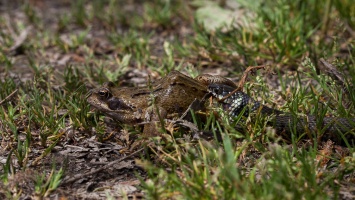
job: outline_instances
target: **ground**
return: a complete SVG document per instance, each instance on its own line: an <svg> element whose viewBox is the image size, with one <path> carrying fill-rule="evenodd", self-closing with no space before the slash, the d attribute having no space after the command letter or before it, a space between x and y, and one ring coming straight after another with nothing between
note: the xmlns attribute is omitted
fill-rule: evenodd
<svg viewBox="0 0 355 200"><path fill-rule="evenodd" d="M354 46L355 42L355 7L350 0L322 1L259 1L252 4L247 1L173 1L165 0L143 1L100 0L86 1L18 0L14 1L0 1L0 164L0 199L101 199L112 198L191 199L319 199L330 198L351 199L355 197L355 161L354 144L337 145L332 141L318 141L314 138L295 137L287 141L273 132L263 119L244 121L246 133L236 132L227 119L216 119L211 115L204 122L194 121L196 127L207 132L216 130L224 136L219 142L214 139L197 139L188 128L177 130L167 126L160 136L147 141L140 140L141 127L119 124L92 109L86 101L86 93L108 81L113 81L116 85L133 87L141 86L165 76L170 70L178 70L192 77L205 73L227 77L237 83L248 65L267 67L250 75L243 88L249 95L271 107L301 115L333 116L354 118L355 82ZM130 149L130 144L135 141L141 141L136 149Z"/></svg>

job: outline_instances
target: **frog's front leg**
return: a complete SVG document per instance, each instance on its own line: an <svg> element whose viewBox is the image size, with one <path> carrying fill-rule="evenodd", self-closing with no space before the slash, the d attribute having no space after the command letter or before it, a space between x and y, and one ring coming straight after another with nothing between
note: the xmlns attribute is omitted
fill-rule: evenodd
<svg viewBox="0 0 355 200"><path fill-rule="evenodd" d="M220 76L214 76L206 74L201 75L196 77L195 79L204 84L207 86L214 84L221 85L227 85L235 89L223 98L220 100L223 101L231 96L235 93L240 91L241 93L243 90L243 88L249 74L256 71L257 70L261 69L265 69L265 66L249 66L244 72L237 86L233 81Z"/></svg>
<svg viewBox="0 0 355 200"><path fill-rule="evenodd" d="M147 109L143 117L144 117L144 124L143 135L146 137L156 136L159 135L159 129L162 128L160 127L165 125L160 122L164 122L164 119L166 119L168 115L167 111L163 108L158 106L153 105L148 108Z"/></svg>

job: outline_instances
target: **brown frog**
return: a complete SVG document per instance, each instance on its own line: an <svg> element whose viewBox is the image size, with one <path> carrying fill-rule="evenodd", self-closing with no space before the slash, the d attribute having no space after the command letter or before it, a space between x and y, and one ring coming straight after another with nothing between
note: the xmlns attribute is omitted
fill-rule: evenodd
<svg viewBox="0 0 355 200"><path fill-rule="evenodd" d="M177 71L172 71L165 77L145 87L124 87L118 88L111 82L106 83L100 88L92 90L90 95L87 100L90 104L100 111L118 121L127 124L135 124L145 122L149 122L158 121L160 116L163 119L171 119L184 113L191 103L196 99L201 100L208 92L207 85L216 82L235 86L233 82L227 79L217 76L203 75L196 77L196 79L191 78ZM156 131L155 124L150 123L146 123L143 132L147 135L156 135Z"/></svg>
<svg viewBox="0 0 355 200"><path fill-rule="evenodd" d="M236 85L231 81L220 76L200 75L194 79L182 74L177 71L172 71L165 77L145 87L126 87L118 88L114 87L112 83L105 83L101 88L93 90L87 100L91 105L95 107L100 111L116 120L126 124L132 124L145 123L143 132L145 136L157 135L156 125L153 122L161 121L158 119L173 119L174 117L181 116L195 100L203 100L207 94L213 97L231 117L239 115L244 109L246 115L256 110L261 114L274 117L268 123L275 128L277 132L289 136L294 130L290 124L296 124L296 132L302 134L310 130L316 133L318 129L331 133L323 137L337 140L339 137L335 134L339 131L344 134L350 132L354 129L355 119L324 117L323 124L319 124L315 116L307 116L307 119L299 118L295 118L292 114L283 112L266 106L254 100L245 93L236 90ZM346 137L354 140L354 134L347 134ZM248 106L247 110L244 106Z"/></svg>

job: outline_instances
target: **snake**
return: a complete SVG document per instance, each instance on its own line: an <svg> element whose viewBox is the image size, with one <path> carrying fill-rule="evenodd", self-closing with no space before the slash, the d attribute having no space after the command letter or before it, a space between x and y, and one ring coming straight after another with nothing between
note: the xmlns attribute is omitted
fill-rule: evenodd
<svg viewBox="0 0 355 200"><path fill-rule="evenodd" d="M330 140L340 144L347 144L355 147L355 118L325 117L318 117L311 115L307 115L304 117L298 117L294 114L281 111L267 106L254 99L242 91L235 91L235 88L224 84L210 84L208 87L210 94L217 99L223 109L232 120L239 116L248 116L252 113L259 113L264 116L271 116L271 120L267 123L272 126L276 131L278 133L289 138L293 134L300 135L304 133L316 133L317 140Z"/></svg>

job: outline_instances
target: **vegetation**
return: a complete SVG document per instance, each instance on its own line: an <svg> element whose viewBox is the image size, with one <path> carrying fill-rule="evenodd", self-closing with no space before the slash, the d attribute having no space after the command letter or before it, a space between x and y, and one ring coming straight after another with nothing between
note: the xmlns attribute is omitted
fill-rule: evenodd
<svg viewBox="0 0 355 200"><path fill-rule="evenodd" d="M205 121L196 117L194 122L200 129L222 134L222 141L212 140L194 140L189 131L170 129L163 131L160 137L152 138L135 164L121 163L119 170L104 171L94 176L84 177L74 184L63 180L127 155L123 149L115 149L118 145L127 146L133 135L140 131L137 127L108 123L103 116L91 110L85 98L88 91L110 80L122 86L136 86L164 76L172 70L178 70L193 77L201 73L213 73L228 77L237 82L248 66L266 65L266 71L259 70L244 86L244 90L251 96L272 107L299 115L313 114L320 118L326 116L355 117L355 5L352 0L272 0L247 1L243 0L198 1L168 0L138 1L105 0L50 1L32 1L0 3L0 123L0 198L17 199L29 196L36 198L63 196L84 198L82 188L88 194L103 191L104 196L90 196L90 198L117 198L117 191L124 198L141 195L153 199L315 199L354 198L355 164L354 144L348 143L343 147L328 141L321 142L303 135L284 140L266 125L266 118L260 116L253 120L247 119L243 121L245 132L237 131L227 117L216 118L210 114ZM322 59L336 68L343 81L324 70ZM117 182L137 188L133 191L114 188ZM221 117L224 112L217 109Z"/></svg>

